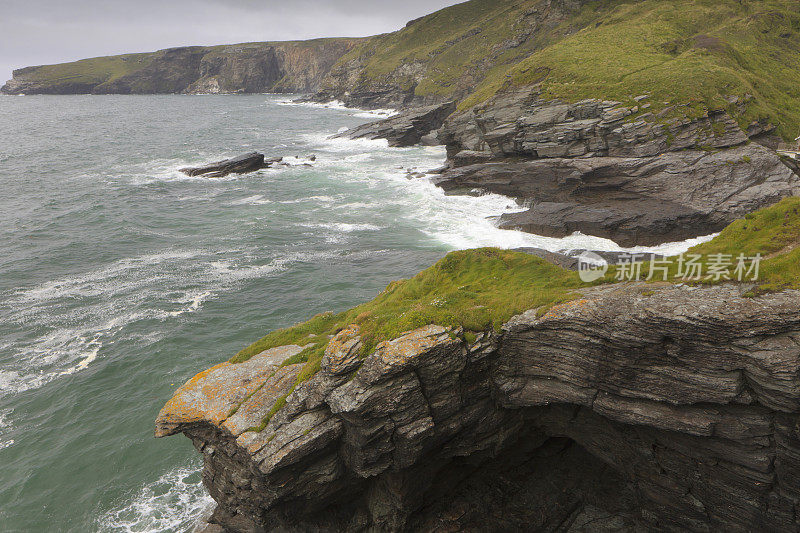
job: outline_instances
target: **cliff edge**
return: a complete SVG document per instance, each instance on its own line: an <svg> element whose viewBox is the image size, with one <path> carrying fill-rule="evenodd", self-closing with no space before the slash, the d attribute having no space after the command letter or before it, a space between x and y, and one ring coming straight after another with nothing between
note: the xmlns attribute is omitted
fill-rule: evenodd
<svg viewBox="0 0 800 533"><path fill-rule="evenodd" d="M576 275L525 254L492 250L458 251L412 279L392 284L372 302L337 315L320 315L309 322L271 334L227 362L198 375L177 391L155 421L157 437L184 432L204 457L203 481L218 504L210 522L225 531L452 531L473 530L626 531L796 530L798 526L800 433L795 422L800 411L800 277L797 270L800 236L800 200L792 198L733 223L712 241L690 251L701 256L763 253L759 281L735 282L705 278L699 283L680 282L673 268L665 281L584 284Z"/></svg>

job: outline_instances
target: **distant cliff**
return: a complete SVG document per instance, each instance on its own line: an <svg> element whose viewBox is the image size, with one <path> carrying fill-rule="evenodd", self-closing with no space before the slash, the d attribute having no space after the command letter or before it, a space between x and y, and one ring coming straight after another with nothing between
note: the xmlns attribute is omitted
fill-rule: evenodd
<svg viewBox="0 0 800 533"><path fill-rule="evenodd" d="M253 43L207 47L181 47L147 53L102 57L55 65L28 67L14 71L12 79L0 91L6 94L120 94L314 92L334 64L361 40L343 38L293 42Z"/></svg>

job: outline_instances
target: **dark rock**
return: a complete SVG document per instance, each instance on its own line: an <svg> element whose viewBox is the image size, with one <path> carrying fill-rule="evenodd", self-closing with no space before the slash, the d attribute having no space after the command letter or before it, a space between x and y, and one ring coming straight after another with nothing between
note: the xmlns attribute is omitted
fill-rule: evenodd
<svg viewBox="0 0 800 533"><path fill-rule="evenodd" d="M498 334L485 332L469 343L444 327L427 326L380 345L362 361L359 357L359 329L344 329L328 348L320 371L289 395L285 405L259 434L242 428L267 413L277 397L290 390L300 369L284 368L282 379L271 364L222 365L183 386L158 417L158 436L184 432L205 458L203 482L219 505L211 520L231 531L726 531L796 531L800 525L795 510L800 502L800 437L796 422L800 412L800 294L794 290L748 299L739 285L694 287L647 283L630 283L582 290L581 298L541 313L534 309L511 319ZM243 420L233 425L223 417L243 399ZM247 391L269 389L268 398L249 397ZM219 381L232 375L229 388Z"/></svg>
<svg viewBox="0 0 800 533"><path fill-rule="evenodd" d="M265 162L265 158L264 154L254 152L243 155L230 159L216 162L200 167L188 167L179 170L189 176L202 176L216 178L226 176L233 173L240 174L254 172L281 160L280 158Z"/></svg>
<svg viewBox="0 0 800 533"><path fill-rule="evenodd" d="M527 212L503 215L500 222L503 227L520 229L547 236L562 237L575 231L610 238L622 245L652 245L710 234L752 211L772 204L784 197L800 193L800 180L771 150L754 143L736 146L720 152L687 150L665 153L655 157L604 157L552 158L532 160L505 160L450 169L432 180L446 190L468 190L476 188L538 202Z"/></svg>
<svg viewBox="0 0 800 533"><path fill-rule="evenodd" d="M379 121L363 125L336 135L335 138L358 139L387 139L391 147L401 147L410 146L420 143L422 139L440 127L444 121L455 109L455 102L406 110L395 116Z"/></svg>
<svg viewBox="0 0 800 533"><path fill-rule="evenodd" d="M530 87L502 93L473 110L459 112L448 118L438 134L446 145L451 169L434 180L446 190L461 191L477 188L537 203L527 212L502 216L501 226L559 238L576 231L610 238L624 245L651 245L713 233L745 214L800 192L800 178L768 147L774 144L774 125L755 121L745 132L726 112L712 112L701 118L661 122L650 113L629 119L637 110L616 102L593 99L572 103L543 99Z"/></svg>
<svg viewBox="0 0 800 533"><path fill-rule="evenodd" d="M453 167L460 167L483 163L488 163L495 159L494 155L489 152L482 152L471 150L461 150L449 159Z"/></svg>
<svg viewBox="0 0 800 533"><path fill-rule="evenodd" d="M497 226L504 229L515 229L549 237L565 237L576 232L611 239L621 246L652 245L683 240L719 231L727 225L723 222L712 223L702 213L681 205L650 199L642 199L638 201L596 202L589 204L542 202L523 212L503 214Z"/></svg>
<svg viewBox="0 0 800 533"><path fill-rule="evenodd" d="M442 145L442 144L438 137L438 132L434 131L430 133L421 137L419 143L420 145L425 146L438 146Z"/></svg>

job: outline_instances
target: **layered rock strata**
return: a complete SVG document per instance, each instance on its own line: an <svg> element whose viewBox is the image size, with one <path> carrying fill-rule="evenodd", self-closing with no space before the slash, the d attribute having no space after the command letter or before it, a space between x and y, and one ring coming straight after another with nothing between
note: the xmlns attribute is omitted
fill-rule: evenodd
<svg viewBox="0 0 800 533"><path fill-rule="evenodd" d="M440 132L440 139L446 144L451 169L435 179L436 183L447 190L480 189L524 199L531 205L527 211L503 216L499 226L560 238L576 231L613 239L623 245L651 245L714 233L745 214L800 192L800 178L774 151L750 139L771 143L773 125L754 122L745 130L723 110L695 119L669 117L680 112L680 106L664 109L657 115L646 111L648 96L642 95L635 106L627 107L618 102L589 100L573 103L541 99L534 89L527 88L505 94L478 108L451 115Z"/></svg>
<svg viewBox="0 0 800 533"><path fill-rule="evenodd" d="M279 361L301 350L292 346L267 351L242 364L226 363L197 376L181 388L158 416L156 434L162 436L184 432L204 456L204 482L218 505L211 520L227 531L450 531L475 530L622 531L797 531L798 525L800 446L800 295L794 290L747 299L740 295L747 287L728 285L700 288L672 285L628 284L583 290L583 297L540 314L535 309L511 319L499 333L487 332L468 343L459 333L432 324L382 344L363 359L358 327L346 328L330 342L318 373L293 389L298 365L279 366ZM274 410L277 401L290 390L282 408Z"/></svg>

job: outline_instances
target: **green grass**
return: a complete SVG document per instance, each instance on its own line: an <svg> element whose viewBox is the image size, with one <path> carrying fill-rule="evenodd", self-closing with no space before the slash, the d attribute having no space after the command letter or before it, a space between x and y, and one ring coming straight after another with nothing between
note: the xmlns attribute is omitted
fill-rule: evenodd
<svg viewBox="0 0 800 533"><path fill-rule="evenodd" d="M330 337L352 323L360 326L364 355L370 354L378 343L399 337L403 333L430 324L436 324L451 328L463 328L474 341L476 333L493 329L499 331L500 326L513 316L528 309L551 305L570 299L572 290L583 285L576 274L562 269L543 260L523 253L487 248L452 253L411 279L393 282L372 301L338 314L329 313L318 315L307 322L271 333L238 353L230 362L242 362L267 349L288 344L299 344L307 347L302 353L288 360L285 364L307 363L298 381L302 382L317 371Z"/></svg>
<svg viewBox="0 0 800 533"><path fill-rule="evenodd" d="M676 104L684 105L676 111L679 116L700 116L710 110L728 110L744 126L755 120L768 120L779 126L779 132L786 139L793 139L800 131L800 87L795 74L800 68L800 14L796 2L788 0L763 0L744 2L736 0L678 0L671 2L646 0L639 2L604 2L605 10L591 9L594 19L578 32L548 44L513 66L502 76L488 77L459 107L466 109L482 102L501 91L514 86L537 84L545 97L576 101L587 98L613 99L631 105L633 96L648 94L654 112ZM725 98L736 97L746 105L742 112Z"/></svg>
<svg viewBox="0 0 800 533"><path fill-rule="evenodd" d="M747 259L746 264L751 265L750 259L759 254L761 258L758 280L744 279L745 283L753 283L754 287L746 295L751 296L788 289L800 289L800 197L789 197L771 207L760 210L732 223L711 241L691 248L683 255L687 258L692 255L701 256L698 262L702 267L703 274L700 280L691 279L687 281L679 274L677 258L671 258L667 280L674 283L687 282L694 285L712 285L737 280L733 272L741 254ZM731 279L709 277L708 266L716 260L731 261ZM621 273L619 267L611 267L605 279L611 279ZM644 275L650 272L650 262L644 262L641 267ZM663 281L663 272L657 271L652 282Z"/></svg>
<svg viewBox="0 0 800 533"><path fill-rule="evenodd" d="M361 331L364 357L372 352L379 342L396 338L404 333L429 324L435 324L454 329L463 328L466 342L474 342L478 333L490 330L499 331L501 326L513 316L530 309L538 309L541 315L556 305L579 297L581 288L614 282L620 268L612 267L604 278L592 284L582 283L577 273L564 270L543 260L523 253L489 248L451 252L444 259L410 279L393 282L373 300L345 312L320 314L308 321L289 328L274 331L236 354L230 362L240 363L267 349L288 344L299 344L307 347L299 354L286 360L283 365L305 363L293 388L275 403L270 411L253 431L262 431L295 388L318 372L329 338L350 324L359 324ZM692 248L685 254L701 254L705 273L712 255L719 254L730 256L733 261L741 254L751 257L761 253L763 257L759 279L748 296L789 289L800 289L800 245L800 219L800 197L791 197L733 223L712 240ZM677 260L672 260L667 280L674 283L684 283L677 271ZM716 284L727 281L704 278L692 284ZM652 296L657 291L646 290L641 295ZM642 272L646 275L650 265L644 262Z"/></svg>
<svg viewBox="0 0 800 533"><path fill-rule="evenodd" d="M101 84L121 77L141 69L150 64L154 54L148 53L91 58L69 63L31 67L27 69L21 79L31 81L56 83L61 82L95 84Z"/></svg>
<svg viewBox="0 0 800 533"><path fill-rule="evenodd" d="M460 99L459 110L467 110L510 88L538 84L544 97L575 101L589 98L612 99L634 107L633 97L649 93L650 112L662 112L666 107L681 106L663 115L662 119L704 116L709 110L727 110L745 126L755 120L771 121L787 141L800 134L800 88L796 74L800 68L800 11L795 0L600 0L585 3L579 10L565 13L563 6L548 6L541 0L473 0L432 13L400 31L368 39L341 59L338 65L361 64L360 75L350 91L366 91L384 86L398 86L412 90L417 97L438 96ZM547 14L555 23L534 26L533 21ZM529 29L533 32L517 46L509 45ZM744 109L730 103L730 97L739 97Z"/></svg>

